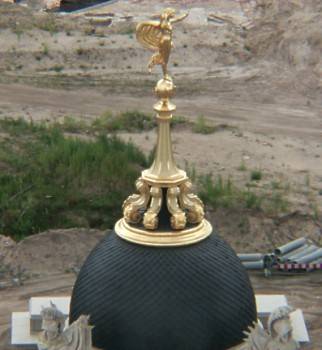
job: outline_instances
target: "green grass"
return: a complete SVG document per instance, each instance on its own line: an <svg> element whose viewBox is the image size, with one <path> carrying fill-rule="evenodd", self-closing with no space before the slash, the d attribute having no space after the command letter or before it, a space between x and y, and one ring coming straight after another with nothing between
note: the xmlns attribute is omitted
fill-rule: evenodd
<svg viewBox="0 0 322 350"><path fill-rule="evenodd" d="M112 133L121 131L134 132L148 131L154 129L157 125L156 118L152 115L135 110L114 114L108 111L91 121L85 121L85 119L81 119L70 116L65 116L63 121L57 126L64 131L76 133ZM179 125L190 124L183 116L174 116L171 122L171 126L175 127Z"/></svg>
<svg viewBox="0 0 322 350"><path fill-rule="evenodd" d="M85 132L89 127L86 123L85 121L77 119L74 118L69 116L65 116L62 123L58 125L58 124L55 126L62 130L66 132L76 133Z"/></svg>
<svg viewBox="0 0 322 350"><path fill-rule="evenodd" d="M148 130L152 129L156 126L156 122L155 118L151 115L140 112L135 110L133 111L128 111L121 113L117 114L113 114L109 112L104 113L103 115L93 121L90 127L95 130L104 130L108 132L124 131L133 132Z"/></svg>
<svg viewBox="0 0 322 350"><path fill-rule="evenodd" d="M188 124L188 125L192 123L190 122L183 116L178 116L174 115L171 121L171 126L183 125Z"/></svg>
<svg viewBox="0 0 322 350"><path fill-rule="evenodd" d="M41 30L49 32L52 35L57 32L60 30L58 29L60 29L54 16L49 14L49 15L40 20L39 19L36 23L37 28Z"/></svg>
<svg viewBox="0 0 322 350"><path fill-rule="evenodd" d="M51 228L92 227L104 229L110 228L121 215L121 203L134 189L134 183L141 169L147 165L145 156L131 143L125 143L114 137L100 136L92 141L86 141L64 137L61 130L56 126L47 128L42 125L34 125L21 120L0 120L0 131L6 134L6 139L1 141L0 148L0 163L1 167L0 180L0 233L9 235L17 239Z"/></svg>
<svg viewBox="0 0 322 350"><path fill-rule="evenodd" d="M282 192L276 191L275 191L270 194L266 194L266 208L265 208L267 213L273 216L276 216L281 213L285 213L288 209L289 207L289 203L285 197Z"/></svg>
<svg viewBox="0 0 322 350"><path fill-rule="evenodd" d="M204 203L209 205L214 209L218 208L241 209L243 208L248 209L260 209L262 204L262 198L258 195L248 189L243 190L236 187L232 182L231 177L225 180L220 176L214 179L210 174L203 176L199 177L198 184L199 190L199 194Z"/></svg>
<svg viewBox="0 0 322 350"><path fill-rule="evenodd" d="M44 56L48 56L49 54L49 49L47 44L46 43L42 43L42 53Z"/></svg>
<svg viewBox="0 0 322 350"><path fill-rule="evenodd" d="M109 111L107 111L100 116L92 120L83 118L82 119L71 116L65 116L62 122L56 124L56 126L63 131L77 133L83 133L85 132L89 134L108 133L116 133L120 131L133 132L149 131L157 127L157 120L154 115L145 113L137 110L131 110L129 111L121 112L116 114ZM173 116L171 123L171 127L186 126L196 132L207 133L203 128L199 129L200 124L196 124L181 116ZM64 66L60 65L55 65L49 69L58 73L63 72ZM211 127L214 132L222 128L226 128L226 126L219 125Z"/></svg>
<svg viewBox="0 0 322 350"><path fill-rule="evenodd" d="M192 129L193 132L203 134L210 134L215 132L216 130L216 126L210 125L209 125L204 117L205 116L200 116L196 119L198 120L193 124Z"/></svg>
<svg viewBox="0 0 322 350"><path fill-rule="evenodd" d="M313 202L310 206L313 213L313 216L314 220L319 221L321 217L321 214L318 206L317 203Z"/></svg>
<svg viewBox="0 0 322 350"><path fill-rule="evenodd" d="M273 180L271 183L271 188L274 190L278 190L282 188L282 186L280 182L280 181Z"/></svg>
<svg viewBox="0 0 322 350"><path fill-rule="evenodd" d="M91 121L83 119L77 119L71 116L65 116L62 122L56 125L60 129L67 132L80 133L86 132L91 134L104 133L112 133L120 131L135 132L145 131L153 129L157 125L155 118L151 115L133 110L135 111L128 111L116 114L114 114L108 111Z"/></svg>
<svg viewBox="0 0 322 350"><path fill-rule="evenodd" d="M18 239L48 229L78 227L87 227L104 229L110 228L121 215L121 204L126 197L134 192L134 184L142 169L151 165L154 157L154 150L147 158L132 144L123 142L115 136L104 136L108 133L119 130L138 131L152 129L155 125L155 118L135 111L114 115L107 113L90 123L66 116L62 124L50 125L29 123L23 120L0 119L0 234L6 234ZM287 211L288 203L280 186L272 185L271 192L263 194L259 192L254 181L242 188L236 186L230 177L226 179L220 176L198 175L195 168L186 162L186 170L196 186L199 195L206 205L214 209L220 208L258 210L274 215ZM76 137L70 138L63 135L66 131L74 133L93 133L88 141Z"/></svg>
<svg viewBox="0 0 322 350"><path fill-rule="evenodd" d="M261 211L270 216L275 216L281 213L286 213L289 207L289 203L285 196L285 193L278 191L274 191L267 193L261 193L254 190L250 185L243 188L238 187L232 182L231 178L224 179L220 176L214 178L210 175L206 175L197 177L197 187L199 190L199 195L204 202L206 204L214 209L223 208L238 210L242 210L244 209Z"/></svg>
<svg viewBox="0 0 322 350"><path fill-rule="evenodd" d="M238 166L237 170L240 171L246 171L247 169L246 165L244 161L243 160L239 166Z"/></svg>
<svg viewBox="0 0 322 350"><path fill-rule="evenodd" d="M184 166L187 175L192 182L194 182L198 179L197 174L196 168L194 164L191 165L186 159L185 161L185 168Z"/></svg>

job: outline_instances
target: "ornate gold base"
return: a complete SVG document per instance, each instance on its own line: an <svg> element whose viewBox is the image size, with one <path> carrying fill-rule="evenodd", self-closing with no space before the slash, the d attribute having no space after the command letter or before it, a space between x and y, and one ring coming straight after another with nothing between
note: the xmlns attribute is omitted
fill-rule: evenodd
<svg viewBox="0 0 322 350"><path fill-rule="evenodd" d="M126 223L125 218L118 220L115 226L115 231L119 237L128 241L142 245L151 246L165 247L174 246L183 246L193 244L198 242L206 238L211 234L212 230L212 226L207 220L203 219L201 223L194 227L189 229L170 231L152 231L141 229L135 228Z"/></svg>

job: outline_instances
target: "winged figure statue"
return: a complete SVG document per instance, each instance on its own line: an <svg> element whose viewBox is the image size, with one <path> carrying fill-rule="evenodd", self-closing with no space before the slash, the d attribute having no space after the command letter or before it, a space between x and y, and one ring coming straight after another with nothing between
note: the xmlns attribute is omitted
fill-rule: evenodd
<svg viewBox="0 0 322 350"><path fill-rule="evenodd" d="M137 39L142 45L144 47L152 51L157 51L152 56L149 62L148 67L150 72L155 65L161 65L162 67L164 79L170 79L167 68L168 63L171 50L173 46L172 35L172 24L184 20L188 15L188 13L178 16L174 15L176 14L175 10L171 8L168 8L163 11L161 15L153 16L159 18L159 21L148 21L137 24L136 33Z"/></svg>

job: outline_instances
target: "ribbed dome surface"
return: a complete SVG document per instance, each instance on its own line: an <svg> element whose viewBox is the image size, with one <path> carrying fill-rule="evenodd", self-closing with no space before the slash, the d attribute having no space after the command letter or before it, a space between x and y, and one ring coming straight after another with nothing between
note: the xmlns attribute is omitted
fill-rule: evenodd
<svg viewBox="0 0 322 350"><path fill-rule="evenodd" d="M226 349L240 342L244 338L242 333L256 318L256 309L253 291L247 274L233 250L220 238L214 234L202 242L190 246L174 248L160 248L146 247L126 242L113 233L108 235L91 253L82 267L74 288L71 303L70 322L74 322L82 313L91 315L90 321L95 327L93 331L93 342L96 347L107 350L221 350Z"/></svg>

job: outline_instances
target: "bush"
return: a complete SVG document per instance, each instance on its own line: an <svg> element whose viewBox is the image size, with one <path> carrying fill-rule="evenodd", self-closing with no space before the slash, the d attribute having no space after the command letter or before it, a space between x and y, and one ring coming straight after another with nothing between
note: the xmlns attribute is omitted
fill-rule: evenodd
<svg viewBox="0 0 322 350"><path fill-rule="evenodd" d="M253 181L258 181L262 179L262 172L259 170L253 170L250 175L250 179Z"/></svg>
<svg viewBox="0 0 322 350"><path fill-rule="evenodd" d="M62 65L55 65L52 67L48 69L51 71L56 71L54 72L59 73L63 71L64 70L64 66Z"/></svg>
<svg viewBox="0 0 322 350"><path fill-rule="evenodd" d="M100 136L93 141L86 141L66 138L57 126L48 128L31 124L21 120L17 121L6 120L0 122L0 129L11 137L10 141L2 142L0 149L0 163L3 169L0 175L0 233L12 236L16 239L51 228L92 227L103 229L112 227L115 222L121 215L121 205L123 200L134 191L134 183L142 167L146 167L146 157L132 144L123 142L115 137Z"/></svg>

